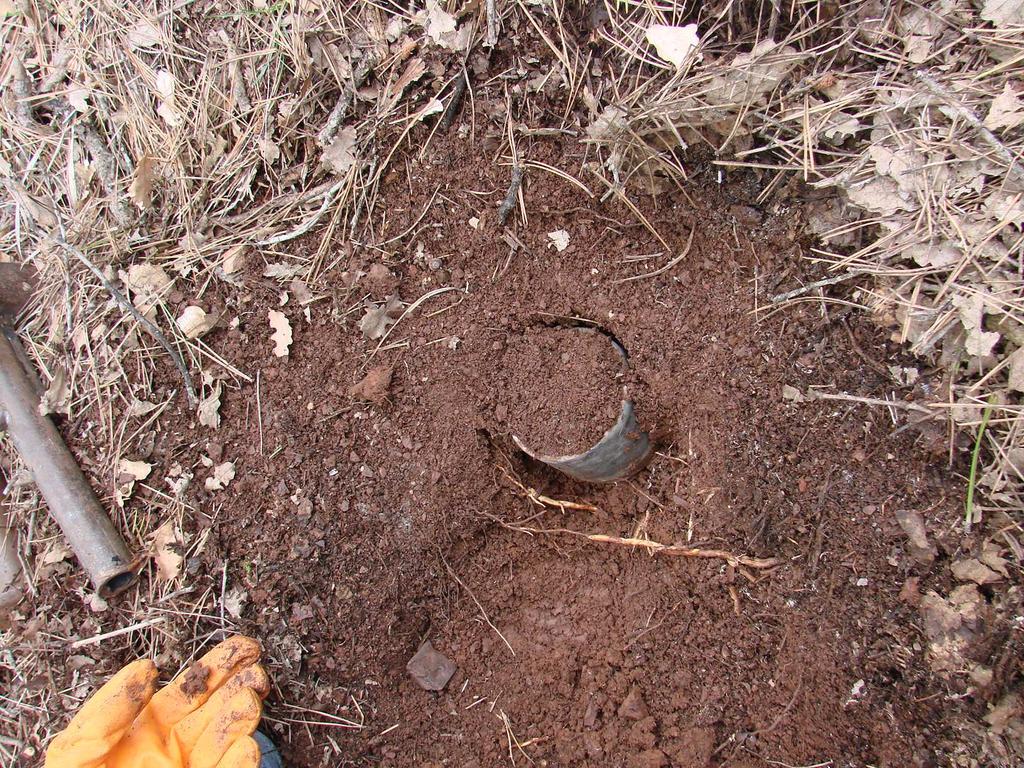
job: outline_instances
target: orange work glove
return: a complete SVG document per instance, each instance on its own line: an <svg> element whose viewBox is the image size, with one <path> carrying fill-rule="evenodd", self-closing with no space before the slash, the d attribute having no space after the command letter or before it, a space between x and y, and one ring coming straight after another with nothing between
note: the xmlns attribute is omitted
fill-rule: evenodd
<svg viewBox="0 0 1024 768"><path fill-rule="evenodd" d="M158 673L152 661L139 659L122 669L89 699L63 732L56 736L47 750L44 768L256 768L260 761L260 749L252 737L261 717L262 701L269 689L268 675L258 663L261 651L259 644L251 638L236 635L222 642L159 692L155 692Z"/></svg>

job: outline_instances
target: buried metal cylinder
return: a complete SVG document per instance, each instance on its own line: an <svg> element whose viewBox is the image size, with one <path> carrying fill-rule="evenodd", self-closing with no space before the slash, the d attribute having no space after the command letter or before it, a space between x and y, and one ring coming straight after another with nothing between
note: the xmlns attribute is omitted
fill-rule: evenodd
<svg viewBox="0 0 1024 768"><path fill-rule="evenodd" d="M653 443L649 434L640 427L636 417L634 403L626 395L623 388L624 397L617 420L594 445L581 453L569 455L547 455L534 450L514 433L512 438L517 447L533 458L578 480L595 483L613 482L629 476L642 469L646 464L653 450ZM624 365L628 367L628 353L617 340L593 327L566 329L581 333L600 334L606 338L621 358Z"/></svg>

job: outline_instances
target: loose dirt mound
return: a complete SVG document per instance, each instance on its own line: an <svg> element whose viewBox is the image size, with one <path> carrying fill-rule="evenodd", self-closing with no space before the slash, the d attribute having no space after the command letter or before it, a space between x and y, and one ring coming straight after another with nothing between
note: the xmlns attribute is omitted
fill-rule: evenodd
<svg viewBox="0 0 1024 768"><path fill-rule="evenodd" d="M202 567L218 574L228 562L250 600L240 627L267 643L279 701L363 722L361 731L307 729L286 716L275 734L296 766L355 764L492 766L528 758L554 765L739 765L756 755L789 763L927 764L926 754L963 750L956 705L935 699L941 685L927 672L913 608L898 597L915 564L904 555L893 508L925 509L933 529L954 523L961 493L907 435L893 436L888 413L849 402L796 402L781 395L813 385L877 398L889 393L884 366L897 361L876 332L847 313L802 304L757 322L765 296L790 287L800 251L792 213L764 218L750 208L739 185L720 187L700 171L687 191L664 195L642 211L668 242L661 244L617 203L599 204L553 175L531 173L524 188L531 224L496 253L486 206L469 189L500 197L508 178L490 163L466 156L458 141L438 137L432 147L431 187L395 175L381 192L391 216L380 242L411 227L440 183L448 203L427 211L416 236L384 249L355 249L329 278L335 289L302 306L284 305L295 336L287 359L273 357L266 327L267 307L280 304L276 287L252 266L244 305L225 290L211 308L240 321L215 341L224 356L261 377L223 395L222 427L212 435L188 429L164 432L153 454L166 464L187 444L206 448L213 462L233 460L237 476L227 492L205 493L201 467L193 484L197 527L210 530ZM529 460L511 446L506 380L495 381L495 362L508 363L509 342L561 317L598 322L629 349L640 419L662 437L656 458L639 476L607 487L581 485ZM670 559L578 538L572 531L682 543L782 559L783 565L767 573L714 561ZM404 666L426 638L460 667L444 693L428 695L411 680ZM405 303L449 285L375 342L364 337L359 321L396 291ZM576 162L575 145L548 138L531 146L532 157L554 165ZM376 405L349 392L377 366L393 370ZM628 282L682 251L693 229L692 249L673 270ZM530 493L593 505L593 513L538 505ZM568 230L570 243L561 253L547 246L552 229Z"/></svg>

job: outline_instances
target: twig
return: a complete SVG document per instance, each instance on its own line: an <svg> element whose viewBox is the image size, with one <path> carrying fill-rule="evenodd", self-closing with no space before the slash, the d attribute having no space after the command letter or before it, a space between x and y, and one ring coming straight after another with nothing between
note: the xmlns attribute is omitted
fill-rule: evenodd
<svg viewBox="0 0 1024 768"><path fill-rule="evenodd" d="M769 569L780 565L783 561L777 558L759 558L735 554L722 550L669 545L646 539L613 536L604 534L590 534L563 528L551 529L539 529L503 524L516 531L533 534L565 534L583 538L596 543L606 543L648 550L652 554L705 559L721 559L734 566L744 566L757 569Z"/></svg>
<svg viewBox="0 0 1024 768"><path fill-rule="evenodd" d="M504 225L509 215L516 203L518 192L522 182L523 174L521 166L517 164L512 166L512 179L506 195L498 209L497 214L498 225Z"/></svg>
<svg viewBox="0 0 1024 768"><path fill-rule="evenodd" d="M879 398L862 397L841 393L823 393L809 388L806 396L810 399L832 400L854 402L862 404L904 409L926 414L932 417L939 416L935 411L917 403L898 400L891 401Z"/></svg>
<svg viewBox="0 0 1024 768"><path fill-rule="evenodd" d="M505 637L490 620L483 606L477 599L472 591L459 577L451 567L442 553L438 550L439 555L448 572L455 581L465 590L480 612L485 622L500 638L504 643L512 655L516 655L514 650L509 642Z"/></svg>
<svg viewBox="0 0 1024 768"><path fill-rule="evenodd" d="M492 49L497 44L499 21L498 15L496 9L496 0L486 0L486 29L485 46Z"/></svg>
<svg viewBox="0 0 1024 768"><path fill-rule="evenodd" d="M509 481L518 487L530 501L540 506L544 506L555 507L564 513L566 509L581 511L597 512L598 508L592 505L576 502L555 499L539 493L536 489L526 486L518 480L505 468L499 465L499 468Z"/></svg>
<svg viewBox="0 0 1024 768"><path fill-rule="evenodd" d="M76 649L134 632L139 630L146 629L156 626L165 622L163 617L152 618L141 622L109 632L95 635L88 638L79 639L70 644L70 649Z"/></svg>
<svg viewBox="0 0 1024 768"><path fill-rule="evenodd" d="M347 179L342 179L334 184L325 192L323 202L318 210L296 228L287 232L281 233L257 242L256 246L269 246L288 241L304 235L314 227L331 204L335 195L345 183Z"/></svg>
<svg viewBox="0 0 1024 768"><path fill-rule="evenodd" d="M839 283L856 276L858 273L851 271L845 273L809 283L797 288L777 295L771 298L771 304L776 304L803 295L819 288Z"/></svg>
<svg viewBox="0 0 1024 768"><path fill-rule="evenodd" d="M136 309L128 299L109 281L101 270L79 249L60 238L56 238L55 242L82 262L97 278L118 304L154 337L169 355L182 377L190 406L194 407L198 404L198 400L192 379L182 357L172 345L157 326Z"/></svg>
<svg viewBox="0 0 1024 768"><path fill-rule="evenodd" d="M918 70L914 74L931 92L949 105L961 117L977 131L979 135L1008 165L1008 173L1014 176L1019 180L1024 180L1024 175L1017 163L1015 155L987 128L973 111L962 103L936 80L924 71Z"/></svg>
<svg viewBox="0 0 1024 768"><path fill-rule="evenodd" d="M679 263L689 254L694 238L696 227L692 227L686 244L681 252L662 267L656 270L632 276L615 281L616 284L624 283L646 278L654 277L666 273Z"/></svg>
<svg viewBox="0 0 1024 768"><path fill-rule="evenodd" d="M447 131L454 123L459 111L468 87L468 73L463 69L455 83L450 101L440 121L439 126L440 130Z"/></svg>

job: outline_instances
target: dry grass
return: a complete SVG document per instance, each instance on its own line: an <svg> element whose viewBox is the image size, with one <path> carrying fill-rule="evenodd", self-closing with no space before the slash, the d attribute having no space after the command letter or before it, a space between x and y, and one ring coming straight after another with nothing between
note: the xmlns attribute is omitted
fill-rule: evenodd
<svg viewBox="0 0 1024 768"><path fill-rule="evenodd" d="M977 486L985 502L974 505L973 524L987 511L1020 509L1024 502L1024 432L1020 394L1024 387L1024 234L1023 115L1011 112L1000 122L992 100L1007 87L1010 100L1024 73L1024 28L1000 21L995 27L970 3L904 4L847 2L839 6L791 1L745 3L629 2L606 2L609 19L601 34L625 53L617 72L615 95L587 128L608 173L619 187L646 190L684 179L683 149L698 145L712 149L724 174L734 168L751 168L763 178L761 202L785 201L795 177L809 193L808 225L823 241L812 257L838 276L863 277L851 301L868 306L901 343L938 370L929 406L974 438L987 404L993 404ZM644 35L651 23L680 24L699 23L702 60L694 55L679 69L659 59Z"/></svg>

